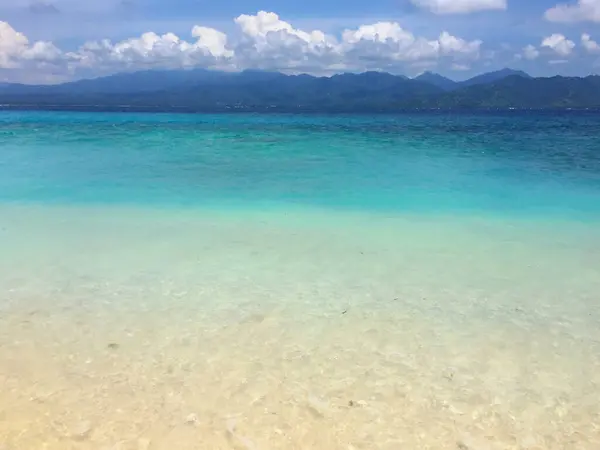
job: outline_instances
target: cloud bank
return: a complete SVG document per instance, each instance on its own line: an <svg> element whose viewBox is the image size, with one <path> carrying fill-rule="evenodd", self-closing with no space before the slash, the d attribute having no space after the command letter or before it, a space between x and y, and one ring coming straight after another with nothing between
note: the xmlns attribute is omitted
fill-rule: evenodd
<svg viewBox="0 0 600 450"><path fill-rule="evenodd" d="M261 11L253 15L240 15L233 20L233 29L227 34L215 28L197 25L192 28L189 37L183 38L173 33L159 34L152 32L114 42L108 39L103 39L85 42L77 48L62 49L50 41L33 41L6 22L0 21L0 82L53 83L85 77L101 76L119 72L153 69L203 68L228 71L239 71L248 69L326 75L343 72L361 72L371 70L380 70L395 73L415 73L425 70L469 70L478 65L490 65L506 56L513 60L546 62L571 60L584 55L600 54L600 46L591 35L584 33L576 41L556 32L545 38L536 46L528 44L516 53L509 47L497 49L485 48L481 39L467 40L444 31L436 36L419 36L404 28L399 22L383 21L345 29L334 35L320 30L303 29L281 19L276 13ZM452 3L454 10L494 5L497 0L465 0ZM443 7L445 0L414 0Z"/></svg>
<svg viewBox="0 0 600 450"><path fill-rule="evenodd" d="M117 42L106 39L86 42L77 49L68 51L59 49L51 42L30 42L28 38L5 22L0 22L0 69L39 71L40 77L50 74L54 76L75 77L80 73L104 74L125 71L155 68L169 69L195 67L234 71L248 69L277 70L282 72L324 74L346 71L380 70L401 71L410 66L420 67L446 61L450 65L462 66L480 58L481 40L469 41L443 31L436 39L416 36L396 22L380 22L344 30L338 37L319 30L302 30L283 20L275 13L262 11L254 15L241 15L234 19L235 30L229 35L211 27L195 26L191 32L191 40L183 39L173 33L159 34L151 32Z"/></svg>

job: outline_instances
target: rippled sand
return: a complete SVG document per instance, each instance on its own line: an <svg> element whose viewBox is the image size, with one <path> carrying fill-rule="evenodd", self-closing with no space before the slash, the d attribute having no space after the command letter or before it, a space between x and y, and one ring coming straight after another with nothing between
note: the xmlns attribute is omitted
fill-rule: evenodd
<svg viewBox="0 0 600 450"><path fill-rule="evenodd" d="M1 207L0 222L0 449L430 449L600 449L600 226L571 223L543 225L534 222L468 218L358 216L346 213L216 213L88 208Z"/></svg>

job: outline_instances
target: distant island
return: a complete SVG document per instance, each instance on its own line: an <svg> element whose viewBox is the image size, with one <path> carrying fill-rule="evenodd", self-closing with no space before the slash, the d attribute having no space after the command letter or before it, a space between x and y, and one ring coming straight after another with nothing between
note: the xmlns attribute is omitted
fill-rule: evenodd
<svg viewBox="0 0 600 450"><path fill-rule="evenodd" d="M534 78L523 72L509 69L483 74L465 81L457 82L429 71L413 79L381 72L351 73L322 77L255 71L233 73L194 69L193 70L149 71L118 74L100 78L82 80L56 85L0 84L0 109L14 109L112 111L156 111L223 112L249 111L260 112L390 112L406 110L551 109L600 109L600 76Z"/></svg>

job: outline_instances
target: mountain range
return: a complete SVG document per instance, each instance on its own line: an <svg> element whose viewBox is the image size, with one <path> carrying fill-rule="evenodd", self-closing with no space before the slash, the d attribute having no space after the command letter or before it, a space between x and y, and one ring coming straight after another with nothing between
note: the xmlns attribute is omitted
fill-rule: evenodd
<svg viewBox="0 0 600 450"><path fill-rule="evenodd" d="M194 112L242 111L373 112L388 112L411 109L556 109L564 108L585 109L600 108L600 76L534 78L523 72L509 69L483 74L462 82L458 82L428 71L413 79L381 72L349 73L325 77L306 75L286 75L274 72L250 71L235 73L195 69L194 70L148 71L118 74L100 78L82 80L56 85L0 84L0 106L6 109L63 109L165 111L176 110Z"/></svg>

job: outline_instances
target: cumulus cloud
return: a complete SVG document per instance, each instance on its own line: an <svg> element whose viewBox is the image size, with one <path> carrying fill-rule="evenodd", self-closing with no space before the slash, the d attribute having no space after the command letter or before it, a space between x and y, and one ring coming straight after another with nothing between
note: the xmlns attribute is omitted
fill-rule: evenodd
<svg viewBox="0 0 600 450"><path fill-rule="evenodd" d="M393 67L403 63L410 63L414 66L417 62L436 61L440 59L461 60L478 58L482 41L466 41L443 31L437 39L429 40L422 37L418 37L401 27L397 22L380 22L372 25L364 25L354 30L346 30L342 35L341 48L349 67L357 68L362 66L369 69Z"/></svg>
<svg viewBox="0 0 600 450"><path fill-rule="evenodd" d="M18 57L28 46L28 39L23 34L16 31L6 22L0 22L0 68L11 68L15 63L15 61Z"/></svg>
<svg viewBox="0 0 600 450"><path fill-rule="evenodd" d="M76 51L67 53L66 57L72 71L80 67L103 71L130 70L138 68L179 68L199 66L210 67L217 65L219 60L229 58L234 54L227 47L227 36L219 31L209 28L197 26L192 29L192 36L196 38L196 42L188 42L171 33L160 35L153 32L145 33L138 38L127 39L113 44L110 40L87 42Z"/></svg>
<svg viewBox="0 0 600 450"><path fill-rule="evenodd" d="M102 74L150 68L176 68L199 67L226 70L262 69L288 72L321 74L348 71L379 70L401 71L414 65L431 66L442 60L460 67L480 58L482 40L468 41L443 31L436 39L416 36L396 22L379 22L345 30L337 36L318 30L302 30L283 20L275 13L262 11L254 15L241 15L234 20L237 30L229 36L214 28L195 26L191 33L192 39L186 40L172 33L158 34L150 31L137 37L115 42L106 39L87 42L72 51L62 51L49 42L30 43L26 37L7 24L0 22L0 68L23 67L28 64L61 64L66 72L75 76L79 72Z"/></svg>
<svg viewBox="0 0 600 450"><path fill-rule="evenodd" d="M530 60L534 60L538 58L540 54L539 50L534 46L532 45L528 45L522 49L522 55L525 59Z"/></svg>
<svg viewBox="0 0 600 450"><path fill-rule="evenodd" d="M590 53L600 53L600 44L593 40L589 34L584 33L581 37L581 42L583 47Z"/></svg>
<svg viewBox="0 0 600 450"><path fill-rule="evenodd" d="M62 57L62 52L50 42L39 41L31 44L26 36L12 28L8 23L0 21L0 69L12 69L35 65L35 63L52 63L57 61Z"/></svg>
<svg viewBox="0 0 600 450"><path fill-rule="evenodd" d="M469 42L451 35L447 32L443 32L439 38L440 47L443 54L478 55L482 43L481 39Z"/></svg>
<svg viewBox="0 0 600 450"><path fill-rule="evenodd" d="M344 62L344 56L337 40L319 30L306 31L295 28L289 23L280 19L276 13L262 11L254 15L242 15L236 18L235 22L242 32L242 36L234 46L234 65L238 68L246 68L299 71L299 72L330 69Z"/></svg>
<svg viewBox="0 0 600 450"><path fill-rule="evenodd" d="M550 21L555 22L580 22L585 21L600 22L600 0L579 0L573 4L561 3L550 9L545 12L545 18Z"/></svg>
<svg viewBox="0 0 600 450"><path fill-rule="evenodd" d="M421 8L427 9L436 14L462 14L486 10L507 10L507 0L411 0L413 4Z"/></svg>
<svg viewBox="0 0 600 450"><path fill-rule="evenodd" d="M567 38L561 34L553 34L543 40L541 46L551 49L559 55L563 57L570 55L575 47L575 43Z"/></svg>

